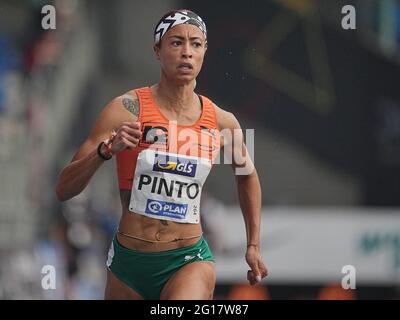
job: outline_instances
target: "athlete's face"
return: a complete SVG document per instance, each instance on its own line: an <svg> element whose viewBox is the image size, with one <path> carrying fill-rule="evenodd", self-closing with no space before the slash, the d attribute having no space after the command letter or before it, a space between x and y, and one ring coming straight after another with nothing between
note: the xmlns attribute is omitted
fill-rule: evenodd
<svg viewBox="0 0 400 320"><path fill-rule="evenodd" d="M159 46L155 46L154 48L157 58L160 62L162 71L167 78L171 78L185 82L190 82L196 78L201 69L204 57L207 47L204 35L198 27L188 24L181 24L169 30L162 38Z"/></svg>

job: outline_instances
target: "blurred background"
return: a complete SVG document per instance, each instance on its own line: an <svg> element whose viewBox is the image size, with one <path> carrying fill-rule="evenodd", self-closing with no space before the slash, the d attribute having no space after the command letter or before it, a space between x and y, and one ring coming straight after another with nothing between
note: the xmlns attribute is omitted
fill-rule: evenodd
<svg viewBox="0 0 400 320"><path fill-rule="evenodd" d="M246 286L245 228L239 207L231 167L218 164L211 173L203 194L202 211L204 230L217 261L216 299L400 299L400 0L307 0L223 1L166 0L152 1L118 0L114 1L72 0L57 1L25 0L0 0L0 299L102 299L105 282L105 263L109 246L116 229L121 210L114 161L104 163L82 194L64 203L58 202L54 192L57 176L86 138L99 112L113 98L131 89L156 83L159 78L159 67L152 50L153 30L160 17L170 9L187 8L199 14L206 22L209 34L209 46L202 71L197 81L197 92L211 98L220 106L236 115L244 129L255 128L254 155L263 190L263 204L261 234L262 254L269 269L270 276L256 287ZM349 4L356 8L356 30L342 29L342 7ZM356 290L342 290L341 285L345 265L354 266L356 273ZM42 7L49 4L56 8L56 30L44 30ZM41 287L46 265L55 266L57 288L46 290Z"/></svg>

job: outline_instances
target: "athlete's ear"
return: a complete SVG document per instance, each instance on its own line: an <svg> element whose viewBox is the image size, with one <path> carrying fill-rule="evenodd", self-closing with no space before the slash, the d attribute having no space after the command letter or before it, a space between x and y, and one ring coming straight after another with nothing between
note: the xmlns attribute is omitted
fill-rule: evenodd
<svg viewBox="0 0 400 320"><path fill-rule="evenodd" d="M155 44L153 47L153 49L155 53L157 60L160 60L160 44Z"/></svg>

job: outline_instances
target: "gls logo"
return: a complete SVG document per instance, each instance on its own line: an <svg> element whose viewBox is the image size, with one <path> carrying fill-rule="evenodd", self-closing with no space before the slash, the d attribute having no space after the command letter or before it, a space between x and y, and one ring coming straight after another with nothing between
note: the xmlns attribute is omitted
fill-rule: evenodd
<svg viewBox="0 0 400 320"><path fill-rule="evenodd" d="M155 157L153 167L153 171L166 172L190 177L194 177L196 173L197 167L197 161L194 159L190 159L168 155L155 154Z"/></svg>

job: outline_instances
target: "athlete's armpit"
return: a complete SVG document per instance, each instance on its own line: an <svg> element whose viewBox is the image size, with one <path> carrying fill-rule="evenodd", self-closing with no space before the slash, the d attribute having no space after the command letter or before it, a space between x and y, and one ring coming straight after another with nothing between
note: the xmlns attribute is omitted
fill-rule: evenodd
<svg viewBox="0 0 400 320"><path fill-rule="evenodd" d="M125 208L129 208L130 199L131 195L131 191L129 190L124 190L120 189L120 193L121 203L124 209Z"/></svg>
<svg viewBox="0 0 400 320"><path fill-rule="evenodd" d="M139 100L137 98L133 99L129 98L123 98L122 102L125 108L137 117L139 116L140 106Z"/></svg>

